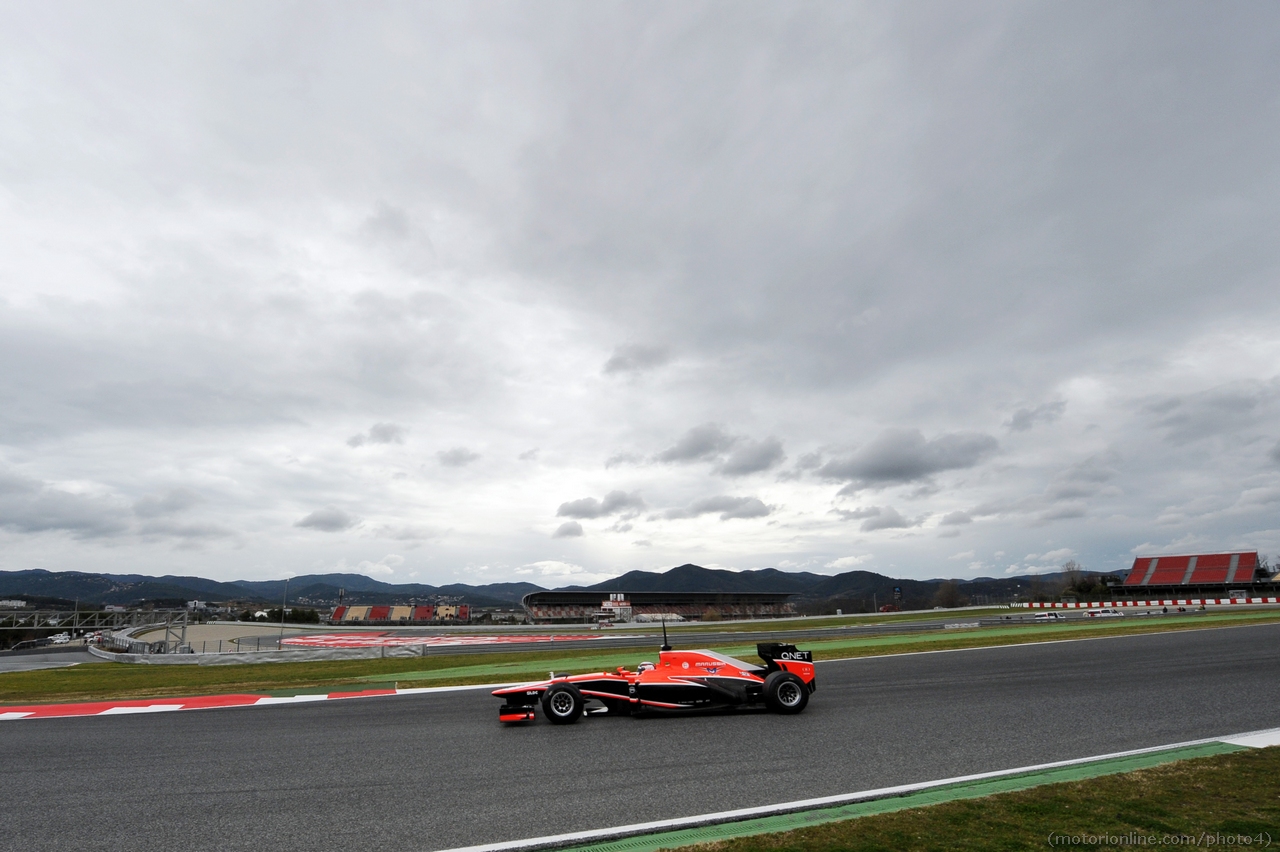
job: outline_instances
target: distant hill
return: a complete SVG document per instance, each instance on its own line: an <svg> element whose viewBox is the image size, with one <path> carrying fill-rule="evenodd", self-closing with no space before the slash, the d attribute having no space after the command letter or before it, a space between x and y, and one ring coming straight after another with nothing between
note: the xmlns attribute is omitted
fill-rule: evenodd
<svg viewBox="0 0 1280 852"><path fill-rule="evenodd" d="M932 607L938 599L939 591L947 582L955 585L954 600L981 603L1000 603L1019 595L1055 590L1062 585L1066 575L1060 573L1014 576L1006 578L949 579L918 580L894 578L868 571L856 570L832 576L803 572L785 572L774 569L735 572L686 564L662 573L637 571L591 586L569 588L602 592L691 592L746 593L791 592L799 611L815 614L842 608L849 612L869 611L877 606L894 602L895 589L901 589L903 608L914 609Z"/></svg>
<svg viewBox="0 0 1280 852"><path fill-rule="evenodd" d="M245 590L234 584L222 583L197 577L93 574L78 572L51 572L41 568L14 572L0 572L0 597L15 598L38 596L80 601L91 604L131 604L142 600L201 599L242 599L247 597Z"/></svg>
<svg viewBox="0 0 1280 852"><path fill-rule="evenodd" d="M633 571L616 578L587 587L573 587L569 588L606 592L706 592L729 593L775 592L803 592L827 576L808 573L788 573L772 568L738 572L708 568L686 563L663 573Z"/></svg>
<svg viewBox="0 0 1280 852"><path fill-rule="evenodd" d="M131 605L149 601L204 600L208 601L279 602L284 595L285 581L240 581L225 583L197 577L93 574L82 572L51 572L40 568L10 572L0 571L0 598L55 598L91 604ZM345 602L374 604L406 602L410 598L427 598L438 595L458 597L475 606L517 606L522 595L542 588L528 583L500 583L481 586L455 584L439 587L422 584L390 584L357 574L305 575L290 579L288 593L290 603L315 606L331 606L337 603L340 589L345 589Z"/></svg>
<svg viewBox="0 0 1280 852"><path fill-rule="evenodd" d="M901 588L904 608L918 609L933 606L945 584L955 585L944 594L948 601L1004 602L1016 595L1052 594L1063 585L1066 575L1059 573L1001 578L910 580L857 570L831 576L805 572L786 572L771 568L738 572L686 564L661 572L634 571L596 585L568 589L608 592L792 593L800 612L819 613L841 608L849 612L866 611L894 600L894 588ZM90 604L134 605L148 601L208 600L217 602L278 603L285 593L285 580L224 582L189 576L114 575L35 569L0 573L0 598L53 598ZM543 588L530 583L452 584L437 587L424 584L391 584L358 574L335 573L292 577L288 582L289 603L326 608L338 602L340 589L347 604L400 604L442 596L455 597L478 607L517 607L523 595Z"/></svg>

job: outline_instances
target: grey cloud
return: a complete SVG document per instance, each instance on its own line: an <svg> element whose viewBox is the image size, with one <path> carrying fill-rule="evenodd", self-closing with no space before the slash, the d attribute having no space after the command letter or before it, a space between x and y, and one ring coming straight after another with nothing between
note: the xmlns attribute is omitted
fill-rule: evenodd
<svg viewBox="0 0 1280 852"><path fill-rule="evenodd" d="M830 513L838 515L843 521L856 520L873 517L880 515L881 511L879 507L872 506L870 507L862 507L852 510L832 509Z"/></svg>
<svg viewBox="0 0 1280 852"><path fill-rule="evenodd" d="M191 490L183 488L176 488L159 495L152 495L141 498L134 503L133 510L136 515L143 518L154 518L178 513L186 510L202 502L203 498Z"/></svg>
<svg viewBox="0 0 1280 852"><path fill-rule="evenodd" d="M1049 424L1059 419L1065 410L1066 401L1061 400L1043 403L1032 408L1024 408L1017 410L1005 425L1012 431L1027 431L1037 424Z"/></svg>
<svg viewBox="0 0 1280 852"><path fill-rule="evenodd" d="M1050 503L1077 500L1095 495L1102 491L1107 483L1119 474L1114 466L1119 459L1112 452L1102 455L1089 457L1069 467L1055 476L1043 493L1044 500Z"/></svg>
<svg viewBox="0 0 1280 852"><path fill-rule="evenodd" d="M629 373L638 373L664 365L670 361L670 352L666 347L630 344L617 347L602 369L605 374Z"/></svg>
<svg viewBox="0 0 1280 852"><path fill-rule="evenodd" d="M112 498L73 493L13 472L0 471L0 527L21 533L66 532L79 540L116 536L127 531L129 510L123 502Z"/></svg>
<svg viewBox="0 0 1280 852"><path fill-rule="evenodd" d="M1072 501L1058 505L1039 513L1036 517L1037 522L1046 523L1060 520L1081 518L1086 516L1088 512L1087 505L1079 501Z"/></svg>
<svg viewBox="0 0 1280 852"><path fill-rule="evenodd" d="M672 446L657 455L656 459L661 462L671 463L690 462L711 459L732 448L739 439L727 433L718 424L708 423L691 429Z"/></svg>
<svg viewBox="0 0 1280 852"><path fill-rule="evenodd" d="M538 448L532 448L519 454L517 458L521 461L533 461L538 458L540 451Z"/></svg>
<svg viewBox="0 0 1280 852"><path fill-rule="evenodd" d="M906 518L891 506L879 511L876 516L867 518L860 526L860 531L869 532L884 529L902 529L920 526L923 522L924 517L913 520Z"/></svg>
<svg viewBox="0 0 1280 852"><path fill-rule="evenodd" d="M576 521L568 521L561 524L554 532L552 536L554 538L579 537L583 536L584 532L581 524Z"/></svg>
<svg viewBox="0 0 1280 852"><path fill-rule="evenodd" d="M479 459L481 455L465 447L457 447L435 453L440 464L447 467L463 467Z"/></svg>
<svg viewBox="0 0 1280 852"><path fill-rule="evenodd" d="M969 513L960 510L956 510L943 516L940 521L940 525L947 526L968 524L972 522L972 518Z"/></svg>
<svg viewBox="0 0 1280 852"><path fill-rule="evenodd" d="M407 430L402 426L392 423L375 423L367 433L359 433L347 439L347 444L352 447L359 447L368 444L403 444Z"/></svg>
<svg viewBox="0 0 1280 852"><path fill-rule="evenodd" d="M293 526L314 529L326 532L337 532L349 529L359 522L358 518L337 507L329 506L314 511L297 521Z"/></svg>
<svg viewBox="0 0 1280 852"><path fill-rule="evenodd" d="M1146 402L1144 410L1155 417L1155 425L1165 431L1165 440L1175 445L1185 445L1208 437L1236 432L1255 425L1264 420L1264 412L1270 411L1274 414L1276 403L1280 401L1280 378L1266 382L1244 382L1222 386L1197 393L1151 399Z"/></svg>
<svg viewBox="0 0 1280 852"><path fill-rule="evenodd" d="M1088 516L1090 498L1095 501L1121 493L1110 481L1119 476L1117 467L1121 459L1117 453L1109 451L1086 458L1059 471L1040 492L1004 500L987 501L968 510L969 517L987 517L1001 515L1029 516L1034 524L1042 524Z"/></svg>
<svg viewBox="0 0 1280 852"><path fill-rule="evenodd" d="M719 495L694 501L686 507L667 510L664 514L667 519L680 519L693 518L706 514L719 512L721 521L733 519L747 519L768 516L774 509L755 497L736 497L725 495Z"/></svg>
<svg viewBox="0 0 1280 852"><path fill-rule="evenodd" d="M854 485L880 485L905 483L924 478L943 471L973 467L998 449L998 442L991 436L980 433L953 433L941 435L928 442L919 430L909 429L887 430L849 458L831 460L817 471L825 478L850 482Z"/></svg>
<svg viewBox="0 0 1280 852"><path fill-rule="evenodd" d="M883 508L876 506L869 506L851 510L832 509L832 513L836 514L844 520L862 520L859 531L868 532L884 529L908 528L920 526L927 516L912 520L904 517L893 507Z"/></svg>
<svg viewBox="0 0 1280 852"><path fill-rule="evenodd" d="M191 541L225 539L236 537L234 531L218 524L181 522L166 518L156 518L143 523L138 530L143 536L161 536Z"/></svg>
<svg viewBox="0 0 1280 852"><path fill-rule="evenodd" d="M821 453L817 452L811 452L803 455L798 458L794 466L798 470L810 470L818 468L822 465L823 458Z"/></svg>
<svg viewBox="0 0 1280 852"><path fill-rule="evenodd" d="M411 235L412 227L407 213L402 209L383 202L379 204L377 210L361 225L361 233L368 238L375 240L384 240L399 241L407 239Z"/></svg>
<svg viewBox="0 0 1280 852"><path fill-rule="evenodd" d="M1269 455L1270 459L1275 463L1280 464L1280 440L1271 448Z"/></svg>
<svg viewBox="0 0 1280 852"><path fill-rule="evenodd" d="M619 514L625 519L633 517L647 507L639 492L626 493L620 490L615 490L606 495L602 501L590 497L562 503L557 511L557 516L584 519L592 519Z"/></svg>
<svg viewBox="0 0 1280 852"><path fill-rule="evenodd" d="M606 461L604 466L607 469L623 465L643 463L643 456L635 453L625 452L619 452L610 456Z"/></svg>
<svg viewBox="0 0 1280 852"><path fill-rule="evenodd" d="M766 470L776 466L786 459L781 440L771 436L761 441L746 441L737 446L717 468L718 472L730 476L741 476Z"/></svg>

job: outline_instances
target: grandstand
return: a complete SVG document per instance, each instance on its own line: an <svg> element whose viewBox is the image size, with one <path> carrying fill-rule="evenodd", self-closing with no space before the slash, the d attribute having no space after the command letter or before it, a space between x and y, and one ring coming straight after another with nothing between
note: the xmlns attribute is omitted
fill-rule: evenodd
<svg viewBox="0 0 1280 852"><path fill-rule="evenodd" d="M707 593L685 592L624 592L612 594L586 590L555 590L532 592L524 596L521 603L533 623L590 623L598 619L602 613L619 613L618 601L630 603L630 617L655 615L677 615L686 620L759 618L795 616L795 607L789 600L793 593Z"/></svg>
<svg viewBox="0 0 1280 852"><path fill-rule="evenodd" d="M1130 572L1117 590L1145 595L1157 591L1162 594L1193 594L1200 597L1209 596L1218 592L1226 593L1236 589L1254 590L1262 584L1272 585L1264 564L1260 562L1257 551L1244 552L1167 556L1144 556L1136 558Z"/></svg>
<svg viewBox="0 0 1280 852"><path fill-rule="evenodd" d="M444 606L428 605L406 606L336 606L328 620L332 624L413 624L436 623L462 623L469 622L471 617L470 606L466 604Z"/></svg>

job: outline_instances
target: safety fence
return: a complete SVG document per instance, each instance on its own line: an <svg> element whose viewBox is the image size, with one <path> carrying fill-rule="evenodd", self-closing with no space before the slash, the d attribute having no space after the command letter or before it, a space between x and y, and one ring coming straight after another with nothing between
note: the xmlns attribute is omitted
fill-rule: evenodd
<svg viewBox="0 0 1280 852"><path fill-rule="evenodd" d="M1207 606L1272 604L1280 603L1280 597L1264 597L1214 598L1180 598L1141 600L1122 600L1099 602L1035 602L1028 604L1018 604L1017 606L1036 608L1057 608L1080 609L1133 607L1184 606Z"/></svg>

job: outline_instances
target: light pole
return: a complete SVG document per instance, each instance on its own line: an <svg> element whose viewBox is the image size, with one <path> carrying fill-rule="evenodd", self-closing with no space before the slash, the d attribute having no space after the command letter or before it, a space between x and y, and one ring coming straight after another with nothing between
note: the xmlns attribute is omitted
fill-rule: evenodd
<svg viewBox="0 0 1280 852"><path fill-rule="evenodd" d="M281 609L280 637L278 642L278 646L282 647L282 643L285 618L285 608L287 601L287 593L289 578L286 578Z"/></svg>

